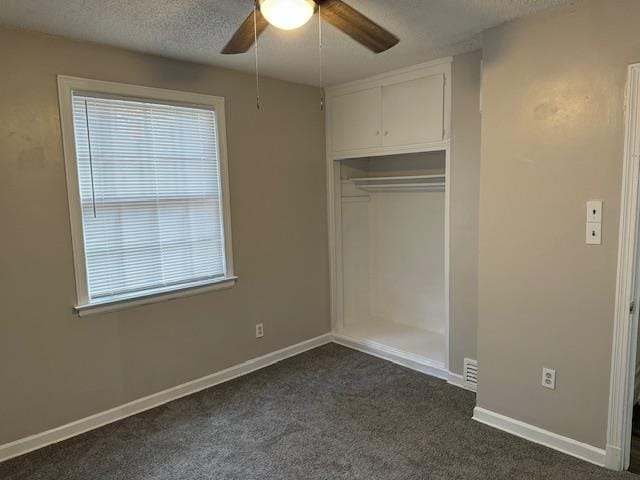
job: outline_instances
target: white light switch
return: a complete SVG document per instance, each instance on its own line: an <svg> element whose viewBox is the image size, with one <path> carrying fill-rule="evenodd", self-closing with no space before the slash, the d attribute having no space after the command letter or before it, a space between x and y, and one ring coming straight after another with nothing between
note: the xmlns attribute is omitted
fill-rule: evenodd
<svg viewBox="0 0 640 480"><path fill-rule="evenodd" d="M601 223L589 222L586 225L586 244L595 245L601 245Z"/></svg>
<svg viewBox="0 0 640 480"><path fill-rule="evenodd" d="M587 222L600 223L602 222L602 201L598 200L587 201L586 207L587 209Z"/></svg>

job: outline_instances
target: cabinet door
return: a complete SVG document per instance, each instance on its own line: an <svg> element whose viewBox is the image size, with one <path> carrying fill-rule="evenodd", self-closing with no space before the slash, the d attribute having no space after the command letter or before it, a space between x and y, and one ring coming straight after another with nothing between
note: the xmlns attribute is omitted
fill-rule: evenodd
<svg viewBox="0 0 640 480"><path fill-rule="evenodd" d="M439 74L404 82L384 86L382 91L383 117L383 146L389 146L409 145L439 141L444 140L444 74Z"/></svg>
<svg viewBox="0 0 640 480"><path fill-rule="evenodd" d="M332 146L334 151L346 151L381 146L381 89L377 87L338 96L331 99Z"/></svg>

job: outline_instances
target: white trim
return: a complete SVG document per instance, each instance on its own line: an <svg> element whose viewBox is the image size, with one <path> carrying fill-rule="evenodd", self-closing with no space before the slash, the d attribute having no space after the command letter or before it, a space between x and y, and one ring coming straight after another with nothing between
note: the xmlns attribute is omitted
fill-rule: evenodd
<svg viewBox="0 0 640 480"><path fill-rule="evenodd" d="M624 470L629 466L633 394L637 337L637 315L630 315L630 306L635 294L635 286L638 216L638 191L640 140L640 63L629 66L626 99L626 126L621 191L620 221L613 337L607 437L607 467L616 470Z"/></svg>
<svg viewBox="0 0 640 480"><path fill-rule="evenodd" d="M480 407L475 407L473 413L473 419L478 422L506 432L524 439L553 449L600 466L604 466L605 462L605 450L569 438L514 419L485 409Z"/></svg>
<svg viewBox="0 0 640 480"><path fill-rule="evenodd" d="M325 111L327 156L328 160L342 160L352 158L370 157L445 150L449 147L451 128L452 83L451 81L453 56L441 59L387 72L382 74L326 88L326 113ZM381 145L373 147L347 150L333 151L330 135L331 129L330 121L333 99L338 96L372 88L381 88L385 86L431 76L433 75L442 75L444 79L443 118L443 132L441 140L423 143L404 145L387 146Z"/></svg>
<svg viewBox="0 0 640 480"><path fill-rule="evenodd" d="M334 333L333 336L335 343L351 348L420 372L432 376L445 380L449 379L449 373L443 363L437 362L422 356L412 354L372 341Z"/></svg>
<svg viewBox="0 0 640 480"><path fill-rule="evenodd" d="M464 380L463 376L447 370L441 362L437 362L422 356L412 354L369 340L353 337L337 333L333 333L333 340L334 343L365 353L420 372L427 375L441 379L454 386L476 393L477 389L475 385L470 385Z"/></svg>
<svg viewBox="0 0 640 480"><path fill-rule="evenodd" d="M331 155L334 160L342 160L354 158L385 156L401 154L441 151L446 149L450 144L450 139L440 141L404 146L382 147L375 147L352 150L347 150L335 152Z"/></svg>
<svg viewBox="0 0 640 480"><path fill-rule="evenodd" d="M159 392L56 428L11 442L0 446L0 462L61 441L88 431L139 413L180 398L228 381L266 367L290 357L332 342L332 334L325 334L247 361L215 373Z"/></svg>
<svg viewBox="0 0 640 480"><path fill-rule="evenodd" d="M407 183L365 184L358 185L359 188L367 192L417 192L445 192L445 182L439 183L417 183L411 184Z"/></svg>
<svg viewBox="0 0 640 480"><path fill-rule="evenodd" d="M330 309L332 330L338 344L343 342L336 339L351 341L355 340L338 334L344 325L342 311L343 300L342 295L343 288L342 283L341 207L342 200L340 189L342 185L340 178L340 169L335 167L336 161L327 154L327 195L329 247L330 293ZM437 368L439 373L434 376L447 380L450 361L450 301L449 297L450 259L450 201L451 185L450 181L451 159L450 149L447 145L445 151L445 195L444 252L445 312L445 364ZM388 347L373 342L364 346L359 339L358 347L367 348L364 352L385 358L417 370L421 370L381 355ZM409 362L410 354L395 350L394 358L403 358ZM327 152L330 152L330 135L327 133ZM343 345L352 347L354 343ZM371 347L374 343L376 347L372 351ZM327 132L331 130L327 127ZM424 373L433 374L426 371Z"/></svg>
<svg viewBox="0 0 640 480"><path fill-rule="evenodd" d="M222 97L186 92L88 79L58 75L58 85L59 107L66 175L76 284L76 311L89 310L88 306L103 312L109 310L102 304L91 303L88 293L84 247L82 217L77 170L72 108L72 96L74 91L89 92L104 95L151 100L176 104L207 107L213 109L216 115L221 195L225 261L225 279L234 279L230 208L229 202L230 198L227 157L225 99ZM163 295L150 295L146 297L134 297L140 301L136 306L166 299ZM185 287L179 286L175 289L177 293ZM233 284L228 282L224 286L229 288Z"/></svg>
<svg viewBox="0 0 640 480"><path fill-rule="evenodd" d="M218 290L232 288L235 284L237 277L235 277L208 281L180 288L179 290L174 289L162 292L120 300L115 300L85 305L79 305L73 308L80 317L128 309L163 301L167 301L179 298L187 297Z"/></svg>
<svg viewBox="0 0 640 480"><path fill-rule="evenodd" d="M477 387L468 383L464 378L463 375L457 374L450 371L448 374L447 382L450 384L469 391L476 393Z"/></svg>
<svg viewBox="0 0 640 480"><path fill-rule="evenodd" d="M342 92L343 89L348 90L354 87L359 88L368 83L375 83L377 84L387 79L408 74L442 65L450 65L453 61L453 57L449 56L431 61L389 71L362 79L335 85L331 85L326 89L332 92Z"/></svg>
<svg viewBox="0 0 640 480"><path fill-rule="evenodd" d="M371 345L358 345L342 343L349 341L338 334L343 327L343 302L341 212L341 189L340 168L336 168L336 162L352 157L368 157L401 153L414 152L445 151L445 158L445 279L445 365L437 368L437 377L447 379L448 375L450 348L450 302L449 298L450 260L450 217L451 169L450 126L452 85L451 78L451 64L454 57L445 58L385 73L364 79L327 88L326 95L325 129L326 133L326 161L327 209L330 287L330 309L332 330L337 339L342 338L341 343L381 357L383 351L376 347L373 353ZM426 69L432 74L441 73L445 75L445 94L444 109L445 137L443 141L420 145L366 149L336 154L332 150L331 119L332 96L366 88L423 77ZM396 353L393 358L382 357L409 367L414 367L398 361L398 358L413 365L421 365Z"/></svg>
<svg viewBox="0 0 640 480"><path fill-rule="evenodd" d="M64 440L156 407L169 402L234 379L269 366L288 358L332 342L394 363L446 381L454 386L474 391L466 386L460 375L445 370L442 364L416 355L412 355L378 344L349 337L328 333L247 361L198 379L173 387L61 426L8 443L0 446L0 463L7 460Z"/></svg>
<svg viewBox="0 0 640 480"><path fill-rule="evenodd" d="M407 182L417 182L438 179L445 180L445 174L432 174L430 175L403 175L383 177L354 177L350 178L345 182L352 182L359 186L386 181Z"/></svg>
<svg viewBox="0 0 640 480"><path fill-rule="evenodd" d="M326 136L327 170L326 178L327 186L327 208L329 260L330 282L330 308L331 324L333 332L342 329L343 323L342 306L343 302L342 294L343 290L342 283L342 265L341 204L341 191L340 168L336 168L335 163L329 154L331 146L329 115L327 110L326 121Z"/></svg>
<svg viewBox="0 0 640 480"><path fill-rule="evenodd" d="M444 297L445 319L445 369L449 372L450 364L450 331L451 327L450 318L450 221L451 199L451 148L447 145L445 152L445 190L444 235Z"/></svg>

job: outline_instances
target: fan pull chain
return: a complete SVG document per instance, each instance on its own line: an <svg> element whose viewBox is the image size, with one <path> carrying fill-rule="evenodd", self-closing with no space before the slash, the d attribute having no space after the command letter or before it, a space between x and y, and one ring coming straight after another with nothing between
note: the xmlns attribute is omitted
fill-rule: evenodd
<svg viewBox="0 0 640 480"><path fill-rule="evenodd" d="M323 76L323 48L322 25L322 21L321 6L319 3L318 8L318 27L319 49L319 75L320 97L320 110L324 112L325 99L324 95Z"/></svg>
<svg viewBox="0 0 640 480"><path fill-rule="evenodd" d="M259 73L259 55L257 27L257 18L258 4L258 0L255 1L253 14L254 26L255 57L255 63L256 85L256 104L257 110L260 110L260 96Z"/></svg>

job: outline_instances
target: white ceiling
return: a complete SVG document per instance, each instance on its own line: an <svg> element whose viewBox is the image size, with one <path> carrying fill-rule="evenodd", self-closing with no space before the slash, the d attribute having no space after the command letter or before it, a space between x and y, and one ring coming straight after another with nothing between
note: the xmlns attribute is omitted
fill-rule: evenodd
<svg viewBox="0 0 640 480"><path fill-rule="evenodd" d="M226 56L218 53L252 8L253 0L0 0L0 24L30 29L77 39L87 40L170 57L223 66L249 72L254 72L254 51L242 55ZM470 51L480 46L479 31L539 10L575 3L574 0L348 0L349 4L400 37L400 43L389 51L374 55L328 24L323 25L324 78L327 85L339 83L449 55ZM318 23L313 20L299 30L286 33L271 26L260 39L260 69L262 75L308 84L319 84L318 41Z"/></svg>

